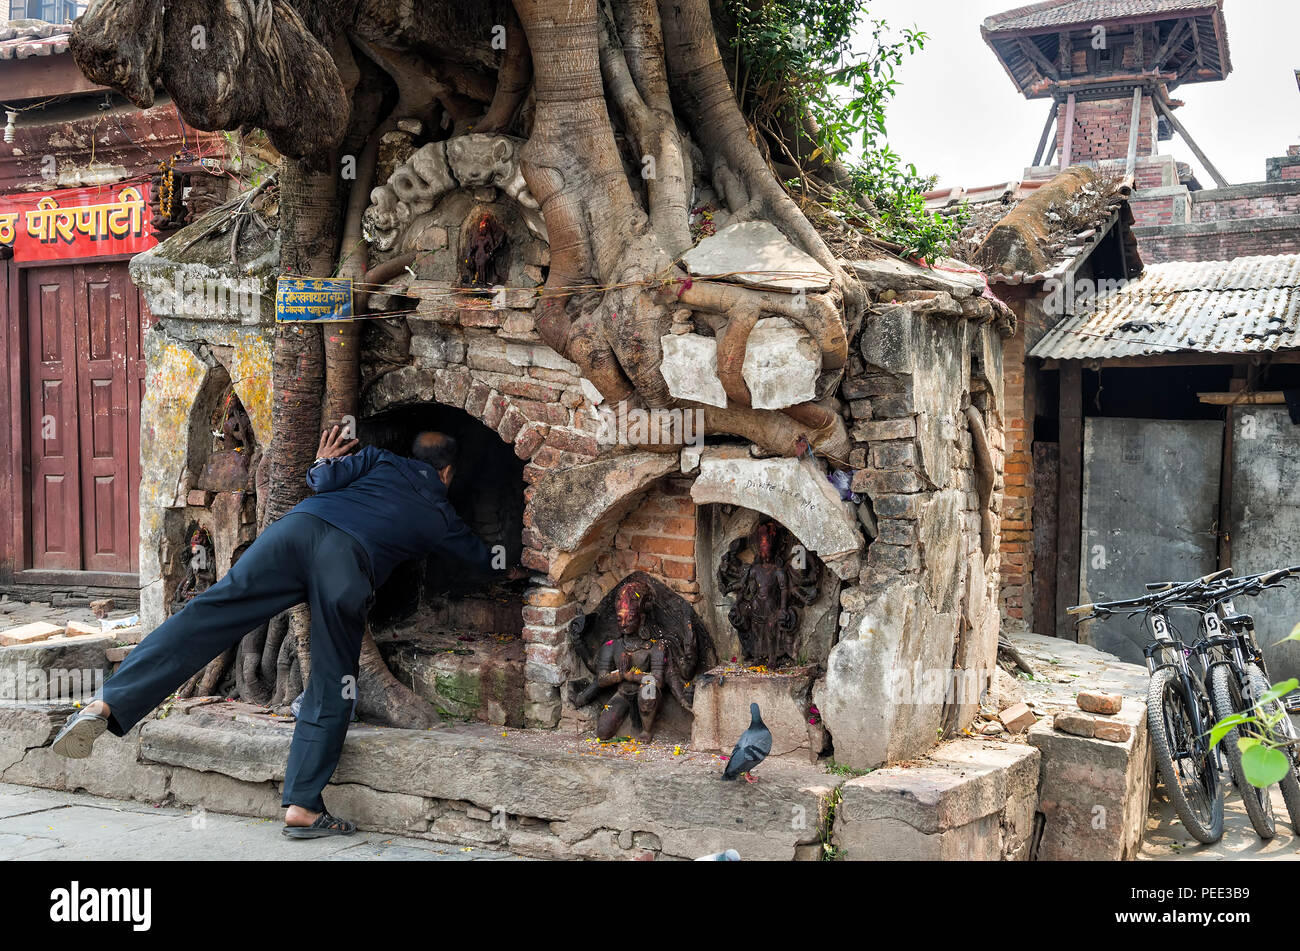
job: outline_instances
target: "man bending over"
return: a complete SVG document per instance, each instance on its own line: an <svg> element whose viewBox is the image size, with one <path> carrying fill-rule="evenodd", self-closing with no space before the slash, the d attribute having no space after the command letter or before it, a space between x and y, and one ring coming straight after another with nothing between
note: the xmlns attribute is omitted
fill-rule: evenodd
<svg viewBox="0 0 1300 951"><path fill-rule="evenodd" d="M284 835L300 839L352 833L356 825L328 814L321 795L338 762L351 714L366 618L376 590L399 563L438 552L463 561L485 574L492 572L490 550L459 518L445 496L455 474L456 440L439 432L423 431L415 438L409 458L369 446L350 456L358 441L346 439L336 426L322 434L317 457L306 477L314 493L267 528L221 579L144 638L103 686L101 697L69 719L53 742L54 753L73 758L88 757L95 740L106 730L120 737L210 661L272 617L304 601L311 607L311 673L297 718L285 774L282 803L286 808ZM525 577L523 568L512 568L507 578Z"/></svg>

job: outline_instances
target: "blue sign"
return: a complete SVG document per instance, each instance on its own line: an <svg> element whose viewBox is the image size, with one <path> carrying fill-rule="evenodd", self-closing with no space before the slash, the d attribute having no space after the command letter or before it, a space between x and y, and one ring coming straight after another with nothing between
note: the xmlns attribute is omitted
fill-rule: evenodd
<svg viewBox="0 0 1300 951"><path fill-rule="evenodd" d="M277 280L276 307L276 321L326 321L349 320L353 318L353 292L351 279L300 277L282 277Z"/></svg>

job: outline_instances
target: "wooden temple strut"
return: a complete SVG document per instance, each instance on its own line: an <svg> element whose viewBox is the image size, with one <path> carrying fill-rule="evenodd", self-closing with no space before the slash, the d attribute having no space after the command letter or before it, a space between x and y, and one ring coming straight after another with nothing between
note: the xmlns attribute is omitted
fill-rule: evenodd
<svg viewBox="0 0 1300 951"><path fill-rule="evenodd" d="M1228 182L1210 161L1182 124L1158 96L1154 96L1153 100L1160 113L1168 119L1171 124L1191 149L1198 159L1209 172L1219 187L1224 188L1230 187Z"/></svg>

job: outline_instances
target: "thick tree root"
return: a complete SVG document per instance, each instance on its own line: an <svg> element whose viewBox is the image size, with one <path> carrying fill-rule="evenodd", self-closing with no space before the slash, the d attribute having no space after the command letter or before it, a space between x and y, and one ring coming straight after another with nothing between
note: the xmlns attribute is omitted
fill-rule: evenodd
<svg viewBox="0 0 1300 951"><path fill-rule="evenodd" d="M419 697L397 679L386 666L368 626L362 644L358 694L357 713L364 721L387 726L409 729L429 729L442 724L442 719L428 702Z"/></svg>

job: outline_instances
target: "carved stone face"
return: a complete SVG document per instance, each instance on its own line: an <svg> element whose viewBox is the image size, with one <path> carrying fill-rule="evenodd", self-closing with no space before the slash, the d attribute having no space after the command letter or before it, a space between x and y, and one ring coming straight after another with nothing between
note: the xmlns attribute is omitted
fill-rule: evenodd
<svg viewBox="0 0 1300 951"><path fill-rule="evenodd" d="M475 187L504 182L511 176L514 168L514 147L510 141L499 136L469 134L452 139L447 144L447 158L460 184L465 187Z"/></svg>
<svg viewBox="0 0 1300 951"><path fill-rule="evenodd" d="M615 611L615 617L620 633L624 636L630 636L638 632L641 626L648 592L644 585L629 582L620 589Z"/></svg>

